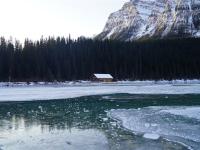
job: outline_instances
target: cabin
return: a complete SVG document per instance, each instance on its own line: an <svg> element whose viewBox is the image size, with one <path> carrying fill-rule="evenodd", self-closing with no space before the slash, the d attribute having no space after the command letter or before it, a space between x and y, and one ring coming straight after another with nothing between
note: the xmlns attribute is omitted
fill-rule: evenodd
<svg viewBox="0 0 200 150"><path fill-rule="evenodd" d="M112 82L114 78L113 79L112 75L108 74L93 74L92 79L93 81L104 82Z"/></svg>

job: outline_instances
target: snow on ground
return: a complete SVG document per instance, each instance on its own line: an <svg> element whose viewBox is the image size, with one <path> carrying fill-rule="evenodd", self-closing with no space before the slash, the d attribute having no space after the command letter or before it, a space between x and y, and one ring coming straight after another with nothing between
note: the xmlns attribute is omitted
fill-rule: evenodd
<svg viewBox="0 0 200 150"><path fill-rule="evenodd" d="M138 109L122 109L112 110L108 112L108 116L114 119L119 121L123 127L137 134L142 134L144 138L148 138L154 140L156 140L160 138L160 137L164 138L181 143L183 143L195 149L199 147L200 143L200 116L199 118L200 110L200 106L198 107L181 106L173 107L159 106L155 106L153 107L149 107Z"/></svg>
<svg viewBox="0 0 200 150"><path fill-rule="evenodd" d="M199 80L195 81L191 81L186 83L181 81L179 83L178 81L170 83L166 81L161 82L149 81L144 82L140 81L131 82L129 81L123 81L115 83L93 83L89 82L73 83L70 82L61 84L44 84L28 85L24 85L24 83L20 83L20 85L13 84L12 86L6 86L1 83L0 90L0 101L23 101L42 100L63 99L68 98L72 98L76 97L93 95L110 94L120 93L141 94L200 94L200 85L198 84Z"/></svg>

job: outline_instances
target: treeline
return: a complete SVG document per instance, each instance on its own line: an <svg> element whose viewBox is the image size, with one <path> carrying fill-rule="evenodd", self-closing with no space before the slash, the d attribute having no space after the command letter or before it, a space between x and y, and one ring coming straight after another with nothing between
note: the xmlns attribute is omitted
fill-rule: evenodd
<svg viewBox="0 0 200 150"><path fill-rule="evenodd" d="M101 41L83 38L79 38L76 40L72 40L69 38L61 38L63 37L42 39L38 41L25 40L23 46L18 42L13 43L2 38L0 40L0 81L50 81L81 80L85 80L89 79L93 73L109 73L119 80L125 79L138 80L143 80L150 79L157 80L164 79L168 80L177 79L189 79L200 78L200 39L176 39L152 40L129 42L115 41L109 40Z"/></svg>

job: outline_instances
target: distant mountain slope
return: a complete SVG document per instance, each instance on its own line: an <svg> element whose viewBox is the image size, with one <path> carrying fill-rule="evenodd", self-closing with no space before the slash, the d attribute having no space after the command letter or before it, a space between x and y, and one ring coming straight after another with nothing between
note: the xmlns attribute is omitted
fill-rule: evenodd
<svg viewBox="0 0 200 150"><path fill-rule="evenodd" d="M110 39L127 40L125 41L131 40L135 40L143 38L149 38L153 37L155 38L178 37L200 37L200 0L132 0L126 3L125 3L123 7L119 11L112 13L109 17L104 29L102 33L97 36L98 39Z"/></svg>

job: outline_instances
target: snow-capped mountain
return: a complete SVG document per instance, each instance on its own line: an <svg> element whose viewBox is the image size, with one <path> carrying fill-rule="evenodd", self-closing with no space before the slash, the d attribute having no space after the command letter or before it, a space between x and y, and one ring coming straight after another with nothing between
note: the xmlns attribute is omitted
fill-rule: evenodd
<svg viewBox="0 0 200 150"><path fill-rule="evenodd" d="M200 0L132 0L126 3L125 3L123 7L119 11L112 13L109 17L104 29L102 33L97 36L98 39L106 39L131 40L135 40L143 38L149 38L153 37L157 38L176 37L200 37Z"/></svg>

